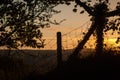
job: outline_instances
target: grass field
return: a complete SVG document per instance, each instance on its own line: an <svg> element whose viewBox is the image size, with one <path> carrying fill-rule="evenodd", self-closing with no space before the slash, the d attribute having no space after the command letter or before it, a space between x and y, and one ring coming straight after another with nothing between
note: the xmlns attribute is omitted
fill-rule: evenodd
<svg viewBox="0 0 120 80"><path fill-rule="evenodd" d="M33 74L36 74L43 75L53 69L57 66L57 55L56 50L24 50L20 51L16 50L11 50L10 53L9 57L8 54L9 50L0 50L0 66L1 64L0 69L0 80L23 80L23 78ZM65 50L67 51L63 51L63 59L64 61L67 60L68 56L69 56L71 51L69 50Z"/></svg>
<svg viewBox="0 0 120 80"><path fill-rule="evenodd" d="M44 75L46 75L48 77L47 80L49 80L49 77L52 73L53 75L51 76L56 76L58 74L59 76L59 69L57 67L57 54L55 50L26 50L22 51L12 50L10 55L8 57L8 50L0 50L0 80L34 80L33 78L36 76L38 77L38 76L40 77ZM120 55L115 53L119 53L120 52L110 51L105 51L105 55L104 55L99 59L95 58L94 55L94 50L87 49L82 51L82 58L79 60L70 62L68 59L69 59L69 57L72 52L72 50L69 50L63 51L63 55L62 57L64 62L62 68L61 66L62 72L62 74L65 73L67 74L72 72L76 74L76 71L81 72L93 71L97 71L96 66L100 68L101 68L100 66L106 66L108 67L108 71L111 65L113 65L115 66L111 68L113 68L117 67L118 68L120 60ZM37 80L42 80L38 78L39 79L34 79ZM59 78L58 76L57 80ZM32 77L31 79L29 78ZM63 76L65 76L64 74ZM63 78L62 80L64 80ZM107 64L109 65L106 65Z"/></svg>

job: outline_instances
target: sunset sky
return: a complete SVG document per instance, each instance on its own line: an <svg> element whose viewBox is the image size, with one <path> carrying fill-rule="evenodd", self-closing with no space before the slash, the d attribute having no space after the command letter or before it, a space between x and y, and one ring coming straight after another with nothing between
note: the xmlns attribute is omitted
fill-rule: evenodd
<svg viewBox="0 0 120 80"><path fill-rule="evenodd" d="M78 33L82 31L84 28L85 30L83 31L87 31L90 26L90 18L86 12L84 14L80 14L80 11L84 9L78 7L78 9L77 7L78 11L79 12L75 13L72 11L74 7L74 3L75 5L74 1L70 6L64 5L60 5L56 7L57 10L61 10L61 13L58 14L53 16L52 20L55 20L59 22L60 21L64 19L67 19L59 25L51 25L51 27L49 28L45 28L40 30L43 32L43 38L46 39L46 49L48 45L51 45L53 47L52 45L56 43L56 32L60 31L60 33L61 31L63 35L70 32L71 31L79 27L82 27L80 28L82 29L78 28L80 29L74 31L70 33L70 35L73 34L73 35L77 34L77 38L78 39L75 39L76 37L70 36L66 38L72 37L74 38L71 42L68 38L69 42L65 43L63 41L64 46L66 45L67 47L69 43L69 48L71 43L73 45L73 43L76 44L77 42L78 41L76 40L81 38L78 38L83 36L78 35ZM112 4L111 3L110 8L111 10L115 9L115 5L118 1L119 3L119 0L110 0ZM109 43L113 43L111 44L115 43L115 40L117 39L112 38L113 36L111 38L109 34L109 36L110 38ZM53 41L50 40L54 39L53 40ZM75 44L74 46L75 48ZM50 42L52 43L49 43Z"/></svg>
<svg viewBox="0 0 120 80"><path fill-rule="evenodd" d="M75 3L76 2L72 2L71 5L67 6L68 5L59 5L54 9L59 10L62 12L60 13L52 16L54 17L51 18L51 22L52 21L56 20L56 22L60 22L60 21L64 20L63 22L58 25L51 24L51 27L47 28L41 28L41 32L43 33L43 37L41 38L45 39L45 48L41 48L44 49L56 49L56 43L57 39L56 38L56 34L57 32L61 32L62 34L62 48L65 49L71 49L76 47L79 41L80 42L83 38L84 36L87 32L91 25L90 16L89 17L87 12L83 13L85 14L80 14L81 11L84 10L81 6L81 9L78 5L78 11L76 13L74 12L73 11ZM118 35L117 34L116 32L113 36L110 32L109 33L108 31L109 35L105 35L105 40L104 38L105 43L109 44L109 46L115 46L113 47L120 46L120 44L116 44L115 42ZM96 39L95 36L92 35L89 40L86 44L85 46L87 46L89 48L94 48L96 44L95 43ZM108 0L110 1L110 5L109 8L111 11L116 9L115 8L118 1L119 3L120 1L118 0ZM96 0L92 0L93 4ZM27 46L27 49L34 49L32 48L28 48ZM26 47L21 48L24 49L26 49ZM85 1L87 0L82 0ZM113 19L112 17L111 19Z"/></svg>

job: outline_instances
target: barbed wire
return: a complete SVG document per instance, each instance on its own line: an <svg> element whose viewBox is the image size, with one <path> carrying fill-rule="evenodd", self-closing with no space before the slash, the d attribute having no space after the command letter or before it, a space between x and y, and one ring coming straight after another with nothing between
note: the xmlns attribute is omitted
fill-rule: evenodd
<svg viewBox="0 0 120 80"><path fill-rule="evenodd" d="M62 39L62 47L65 51L65 49L70 49L76 47L76 46L81 38L83 38L83 35L85 35L86 30L88 30L90 26L90 21L89 20L84 23L79 27L73 29L64 34L61 35ZM57 45L56 40L56 36L55 36L50 39L46 39L47 41L46 45L48 49L49 48L51 49L54 48L56 49L56 43ZM86 28L86 26L87 26L87 27ZM85 34L83 34L83 33L84 33Z"/></svg>
<svg viewBox="0 0 120 80"><path fill-rule="evenodd" d="M81 26L74 29L62 35L63 36L64 36L71 33L72 32L77 30L81 28L90 21L88 19L88 21L81 25Z"/></svg>

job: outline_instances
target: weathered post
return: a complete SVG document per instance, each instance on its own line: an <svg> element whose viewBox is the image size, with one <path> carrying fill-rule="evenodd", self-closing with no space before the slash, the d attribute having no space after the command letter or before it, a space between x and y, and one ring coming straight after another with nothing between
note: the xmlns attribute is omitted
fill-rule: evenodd
<svg viewBox="0 0 120 80"><path fill-rule="evenodd" d="M62 63L62 41L60 40L62 40L61 36L61 32L57 32L57 66L60 66Z"/></svg>

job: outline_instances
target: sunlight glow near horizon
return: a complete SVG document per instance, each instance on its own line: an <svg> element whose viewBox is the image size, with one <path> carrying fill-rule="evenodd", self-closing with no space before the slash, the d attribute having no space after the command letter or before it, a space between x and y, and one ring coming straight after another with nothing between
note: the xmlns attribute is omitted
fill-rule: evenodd
<svg viewBox="0 0 120 80"><path fill-rule="evenodd" d="M46 40L49 39L56 39L56 34L58 31L62 32L62 34L66 33L80 26L87 21L91 19L90 18L86 12L84 14L80 14L79 11L83 9L81 8L82 9L78 8L78 12L76 13L75 13L72 11L74 7L74 3L75 4L73 1L72 5L68 6L64 5L60 5L55 8L62 11L60 14L55 15L52 19L53 21L54 19L59 22L60 20L65 19L67 20L65 21L59 25L51 25L51 27L46 29L42 29L43 35L44 40L46 37ZM119 46L119 44L116 44L114 43L115 41L114 37L110 35L108 35L108 39L109 38L107 42L110 44L114 44L115 46ZM110 8L111 10L115 9L115 5L118 1L119 3L119 0L110 0L111 4ZM76 44L74 43L77 43L77 40L75 39L73 39L73 42L71 41L72 42L67 41L71 44L72 43ZM94 44L91 42L89 42L93 40L90 40L86 45L92 43L90 44ZM62 44L66 44L65 45L69 43L62 42L64 43ZM79 36L80 38L78 39L81 39L81 36ZM82 27L81 31L83 29ZM117 37L116 34L115 37ZM93 42L95 43L95 41L93 41ZM48 43L47 41L45 42ZM93 45L95 46L95 44ZM70 46L72 45L68 45ZM46 45L47 47L47 44Z"/></svg>
<svg viewBox="0 0 120 80"><path fill-rule="evenodd" d="M45 45L46 44L45 50L46 49L56 49L56 33L59 31L63 33L61 34L64 34L76 28L81 26L83 24L89 20L90 20L90 18L86 12L83 14L78 13L80 12L75 13L72 11L74 7L74 3L75 5L74 1L70 6L62 5L57 6L56 9L61 10L61 13L53 16L52 20L54 21L55 20L59 22L60 21L64 19L65 19L67 20L63 22L59 25L51 25L51 27L49 28L45 28L41 29L41 31L43 34L43 39L47 39L45 40L49 39L49 41L46 41ZM75 47L78 41L79 40L83 37L79 35L77 37L77 38L73 36L73 37L72 41L69 37L67 38L71 41L65 42L63 39L63 42L64 48L68 49L66 47L68 46L69 48L73 48L73 46ZM114 47L120 46L120 45L115 43L116 39L113 37L110 36L112 35L108 35L109 37L108 36L108 41L106 41L108 45L109 44L116 46ZM112 3L110 8L112 9L116 8L113 6L120 0L110 0L111 2ZM91 41L94 39L92 39L88 41L86 45L90 45L94 44L94 46L91 47L93 48L95 47L95 41ZM47 43L51 40L54 39L54 42L51 43L54 43L49 45L53 47L52 48L48 48L47 45ZM84 29L86 29L86 27L82 27L80 31ZM29 49L34 49L32 48L26 48ZM80 10L82 10L82 7L81 9L77 8ZM73 33L73 35L75 34L77 33ZM64 39L67 37L62 38ZM71 44L69 45L66 44ZM76 32L78 33L78 31Z"/></svg>
<svg viewBox="0 0 120 80"><path fill-rule="evenodd" d="M118 43L116 43L117 38L116 40L116 38L111 38L107 40L106 39L105 43L108 44L109 47L120 47L120 44Z"/></svg>

